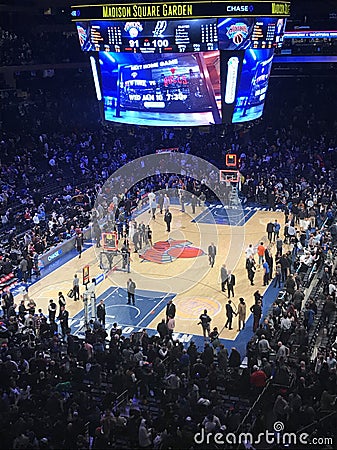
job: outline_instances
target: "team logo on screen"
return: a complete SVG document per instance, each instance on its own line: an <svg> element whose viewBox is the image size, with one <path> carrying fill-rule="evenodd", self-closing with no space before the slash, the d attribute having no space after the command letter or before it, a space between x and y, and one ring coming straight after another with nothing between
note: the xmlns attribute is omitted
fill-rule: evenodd
<svg viewBox="0 0 337 450"><path fill-rule="evenodd" d="M249 31L248 27L245 23L239 22L240 23L233 24L227 29L227 33L226 34L228 38L232 40L234 44L239 45L246 39L249 33Z"/></svg>
<svg viewBox="0 0 337 450"><path fill-rule="evenodd" d="M87 39L87 34L85 29L81 26L77 26L77 29L80 43L81 47L83 47Z"/></svg>
<svg viewBox="0 0 337 450"><path fill-rule="evenodd" d="M139 34L139 33L143 31L143 27L141 23L139 22L127 22L124 27L124 30L130 34L128 35L132 38L136 38Z"/></svg>
<svg viewBox="0 0 337 450"><path fill-rule="evenodd" d="M167 27L167 21L157 21L155 28L152 32L154 37L160 37L160 38L164 37L164 34L163 34Z"/></svg>

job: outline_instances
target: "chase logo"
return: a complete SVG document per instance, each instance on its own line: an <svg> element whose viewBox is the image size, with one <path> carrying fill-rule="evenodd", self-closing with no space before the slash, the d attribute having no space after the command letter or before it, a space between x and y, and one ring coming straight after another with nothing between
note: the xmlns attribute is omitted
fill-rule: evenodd
<svg viewBox="0 0 337 450"><path fill-rule="evenodd" d="M227 8L227 12L248 12L248 5L228 5Z"/></svg>
<svg viewBox="0 0 337 450"><path fill-rule="evenodd" d="M249 12L253 12L254 10L254 5L249 5L249 9L248 7L249 11Z"/></svg>
<svg viewBox="0 0 337 450"><path fill-rule="evenodd" d="M58 250L47 257L48 261L50 262L57 258L63 253L62 249L60 249Z"/></svg>

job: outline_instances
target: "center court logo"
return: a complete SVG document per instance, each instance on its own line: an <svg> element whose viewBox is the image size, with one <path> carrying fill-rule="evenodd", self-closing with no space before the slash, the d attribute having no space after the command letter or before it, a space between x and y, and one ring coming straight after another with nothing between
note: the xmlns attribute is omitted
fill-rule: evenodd
<svg viewBox="0 0 337 450"><path fill-rule="evenodd" d="M139 253L140 258L146 261L152 262L160 264L172 262L179 258L193 258L204 255L204 251L199 248L191 246L193 244L187 240L181 240L169 239L165 241L159 241L154 244L150 249L145 249L145 251Z"/></svg>
<svg viewBox="0 0 337 450"><path fill-rule="evenodd" d="M280 421L276 421L273 426L273 431L266 430L262 433L259 433L255 439L252 433L227 433L222 432L214 433L206 433L204 429L194 435L194 440L197 445L204 444L209 445L213 443L217 445L237 445L244 444L257 445L265 443L269 445L289 446L304 445L313 445L325 447L333 445L333 438L323 437L315 437L310 440L310 435L306 433L284 432L285 427L284 423Z"/></svg>

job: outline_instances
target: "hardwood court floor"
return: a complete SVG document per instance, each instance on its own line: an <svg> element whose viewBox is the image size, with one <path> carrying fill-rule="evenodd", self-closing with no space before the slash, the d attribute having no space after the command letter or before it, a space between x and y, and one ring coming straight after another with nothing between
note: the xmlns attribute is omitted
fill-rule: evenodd
<svg viewBox="0 0 337 450"><path fill-rule="evenodd" d="M225 321L225 305L227 301L227 293L222 293L220 286L220 268L224 262L236 277L235 295L233 302L236 307L239 297L244 297L247 304L247 319L249 314L249 308L253 303L253 294L258 288L263 294L263 271L257 271L255 278L255 286L250 286L245 269L245 250L250 243L257 244L261 241L267 242L266 225L271 220L277 219L282 224L281 233L283 229L284 221L282 213L257 210L243 226L233 226L194 222L190 221L201 213L201 209L197 207L196 214L191 214L189 206L184 214L177 206L171 208L173 216L171 232L167 233L163 217L159 213L155 220L150 219L150 214L146 211L137 217L137 222L149 223L153 232L153 243L169 239L188 240L193 247L201 248L206 254L192 258L178 258L170 262L162 264L141 260L138 254L132 253L131 274L120 271L112 271L106 279L96 287L96 297L102 294L111 286L119 286L125 288L128 278L132 277L139 289L175 293L174 302L177 308L175 331L184 333L202 335L201 325L197 325L199 317L205 307L212 318L211 327L217 326L221 333L221 338L234 339L237 333L237 319L234 318L232 331L223 328ZM81 260L77 257L57 268L51 273L34 284L29 289L29 297L34 299L46 314L50 297L57 300L58 291L62 291L65 295L72 286L72 280L75 273L82 279L82 267L89 263L91 279L103 271L99 267L99 249L91 247L82 254ZM207 248L212 241L217 245L217 254L214 267L210 268L207 255ZM67 308L71 317L80 311L83 306L81 301L76 302L67 298ZM158 315L154 312L153 319L147 328L155 328L164 315L164 311Z"/></svg>

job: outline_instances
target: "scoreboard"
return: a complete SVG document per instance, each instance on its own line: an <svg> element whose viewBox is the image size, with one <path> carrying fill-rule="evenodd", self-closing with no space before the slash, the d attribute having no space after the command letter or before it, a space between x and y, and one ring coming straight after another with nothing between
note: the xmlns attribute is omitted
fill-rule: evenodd
<svg viewBox="0 0 337 450"><path fill-rule="evenodd" d="M101 21L76 22L82 50L87 51L157 53L175 53L252 48L273 48L281 46L281 37L284 31L285 18L273 18L259 17L257 18L244 18L240 19L234 18L177 20Z"/></svg>
<svg viewBox="0 0 337 450"><path fill-rule="evenodd" d="M286 1L215 1L169 2L147 2L73 6L71 16L76 25L81 49L91 54L90 59L94 77L97 99L104 102L104 119L113 122L145 125L172 126L208 125L212 123L238 123L253 120L262 115L273 57L274 49L282 46L287 17L290 13L290 3Z"/></svg>
<svg viewBox="0 0 337 450"><path fill-rule="evenodd" d="M159 53L164 52L170 53L214 50L218 48L217 19L201 19L199 20L182 20L134 21L111 21L82 22L76 24L81 33L87 37L83 41L82 50L117 52Z"/></svg>

